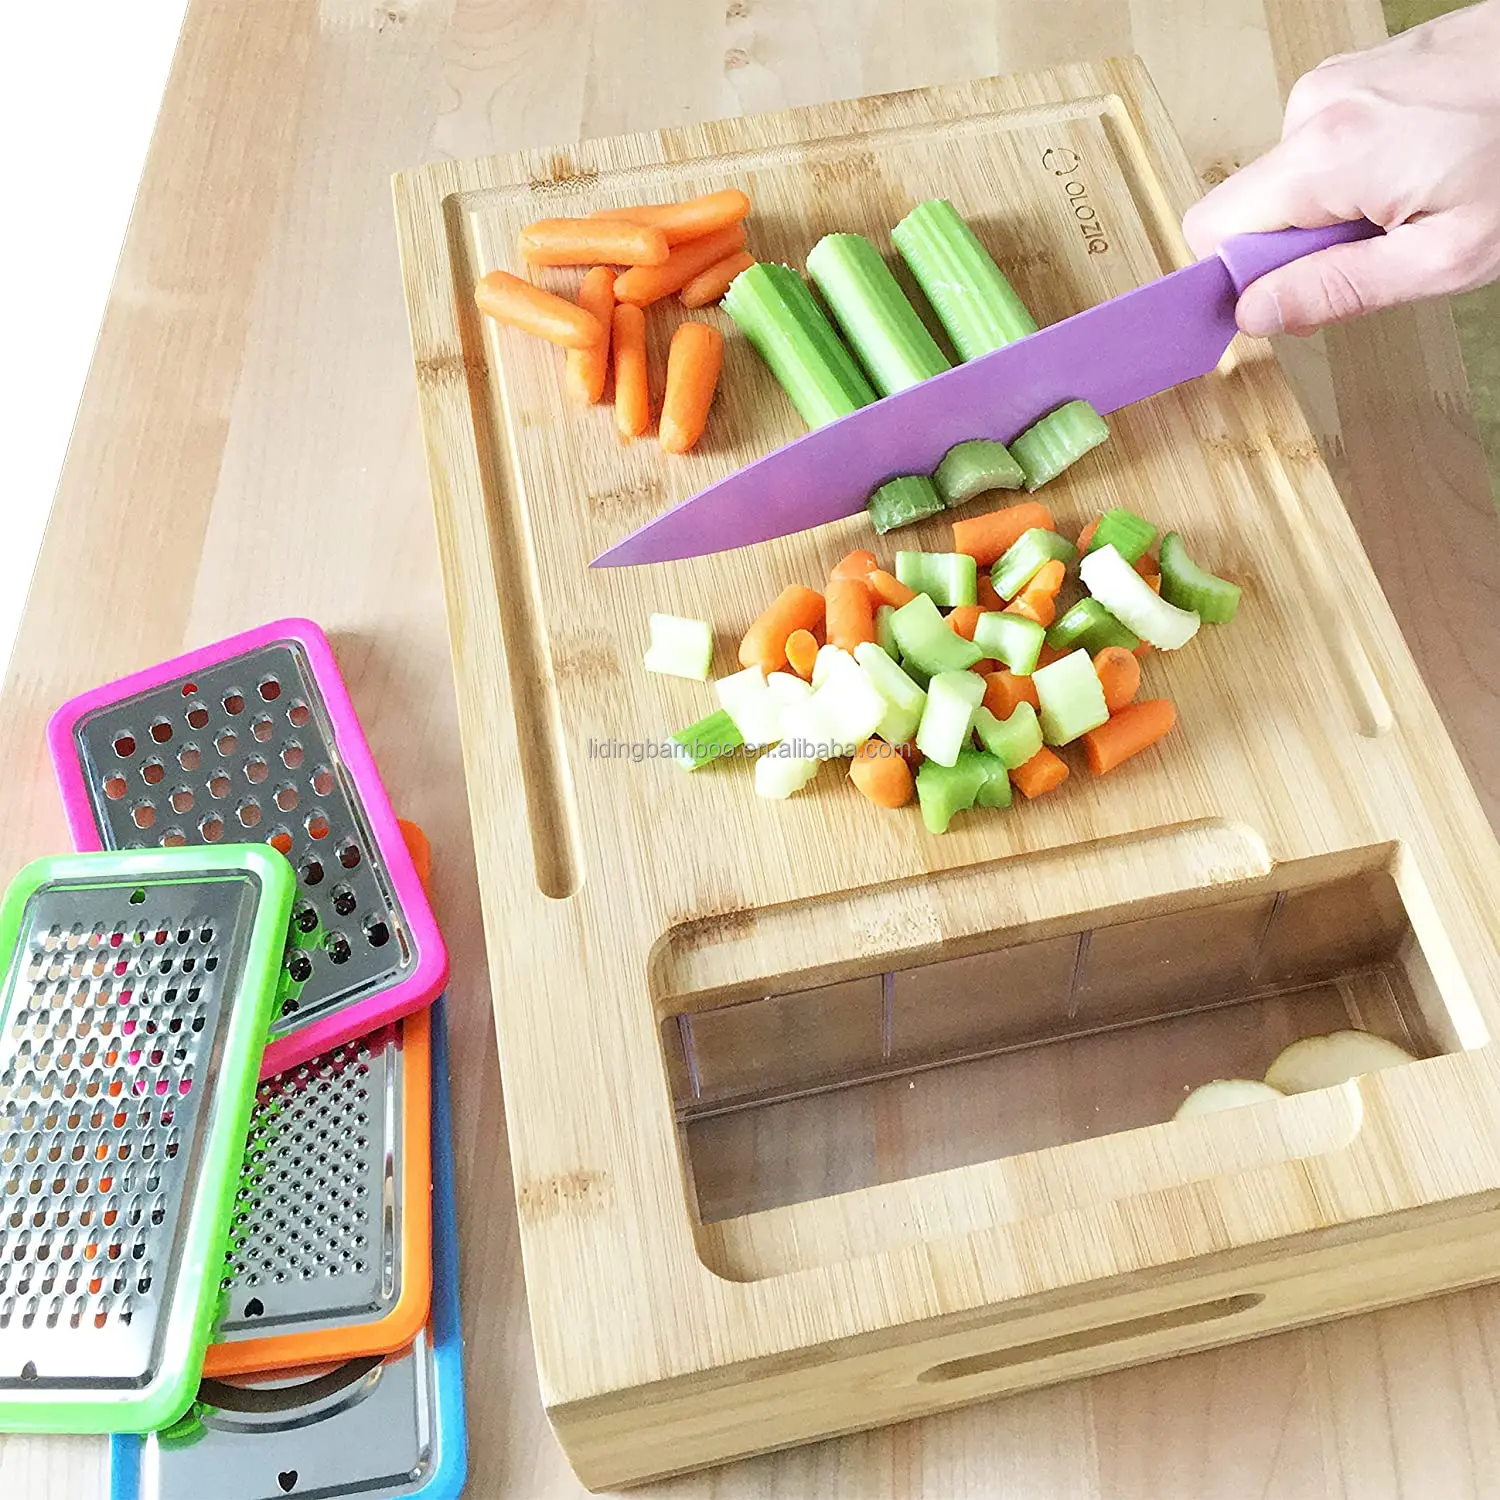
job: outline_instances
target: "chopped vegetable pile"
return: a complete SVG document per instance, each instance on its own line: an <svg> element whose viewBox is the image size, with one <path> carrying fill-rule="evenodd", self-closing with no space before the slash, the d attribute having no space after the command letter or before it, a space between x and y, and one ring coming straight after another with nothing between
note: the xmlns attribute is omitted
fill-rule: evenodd
<svg viewBox="0 0 1500 1500"><path fill-rule="evenodd" d="M1029 501L953 523L953 552L898 551L890 573L869 550L853 551L836 566L822 591L789 584L752 624L739 644L740 671L715 683L720 708L673 736L676 758L689 771L741 750L759 750L754 787L761 797L788 798L813 781L824 761L847 758L854 787L878 807L895 809L917 800L926 829L941 835L961 811L1009 806L1014 786L1029 800L1056 790L1070 774L1061 750L1078 745L1092 774L1103 776L1164 738L1177 722L1174 705L1166 698L1140 699L1142 654L1186 646L1204 621L1228 624L1238 608L1240 589L1194 564L1176 531L1162 538L1157 566L1155 525L1125 509L1110 510L1071 541L1059 533L1046 506ZM705 679L712 638L708 624L654 615L646 669ZM1061 611L1057 603L1072 579L1087 591Z"/></svg>

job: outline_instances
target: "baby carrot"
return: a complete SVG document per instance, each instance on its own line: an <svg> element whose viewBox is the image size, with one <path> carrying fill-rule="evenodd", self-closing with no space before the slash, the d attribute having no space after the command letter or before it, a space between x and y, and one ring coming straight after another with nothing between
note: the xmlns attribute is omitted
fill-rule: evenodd
<svg viewBox="0 0 1500 1500"><path fill-rule="evenodd" d="M875 601L863 579L831 576L826 591L827 640L830 644L852 653L858 644L875 641L874 616Z"/></svg>
<svg viewBox="0 0 1500 1500"><path fill-rule="evenodd" d="M701 237L743 220L751 210L750 198L740 189L725 189L688 200L664 204L602 209L589 216L596 219L620 220L661 230L670 246Z"/></svg>
<svg viewBox="0 0 1500 1500"><path fill-rule="evenodd" d="M584 278L579 291L579 305L598 319L605 332L600 343L587 350L569 349L566 359L565 384L570 397L580 404L594 404L601 400L605 388L609 356L609 335L613 318L615 273L606 267L594 267Z"/></svg>
<svg viewBox="0 0 1500 1500"><path fill-rule="evenodd" d="M867 579L869 574L878 569L878 561L873 553L867 550L861 549L849 552L831 571L830 578L856 578L863 582Z"/></svg>
<svg viewBox="0 0 1500 1500"><path fill-rule="evenodd" d="M635 266L622 273L617 280L615 290L618 301L643 307L679 291L697 276L744 247L745 231L743 224L736 223L701 238L684 242L672 250L665 262L656 266Z"/></svg>
<svg viewBox="0 0 1500 1500"><path fill-rule="evenodd" d="M690 321L679 326L672 338L669 350L665 391L659 425L660 442L663 449L672 453L684 453L691 449L702 435L714 396L722 362L723 338L719 330L706 323Z"/></svg>
<svg viewBox="0 0 1500 1500"><path fill-rule="evenodd" d="M1107 709L1111 715L1118 713L1131 703L1140 687L1141 673L1139 661L1130 650L1117 646L1110 646L1100 650L1093 658L1093 665L1102 687Z"/></svg>
<svg viewBox="0 0 1500 1500"><path fill-rule="evenodd" d="M567 348L588 349L603 341L605 331L598 319L581 307L509 273L497 270L489 273L476 284L475 301L481 312L498 321Z"/></svg>
<svg viewBox="0 0 1500 1500"><path fill-rule="evenodd" d="M684 286L680 294L681 301L688 309L697 309L719 300L727 291L732 281L743 271L756 264L754 257L744 250L729 256L697 275Z"/></svg>
<svg viewBox="0 0 1500 1500"><path fill-rule="evenodd" d="M793 584L787 586L750 627L740 644L738 658L742 667L758 665L767 673L780 670L786 665L786 648L788 637L798 628L814 632L822 625L825 615L825 602L822 595L805 586Z"/></svg>
<svg viewBox="0 0 1500 1500"><path fill-rule="evenodd" d="M628 440L643 435L650 426L650 404L647 368L645 318L639 307L618 304L614 309L612 326L615 380L615 418L618 431Z"/></svg>
<svg viewBox="0 0 1500 1500"><path fill-rule="evenodd" d="M849 776L858 790L875 806L892 809L904 806L911 800L914 790L914 780L907 762L898 748L878 739L869 739L859 746L851 761Z"/></svg>
<svg viewBox="0 0 1500 1500"><path fill-rule="evenodd" d="M977 604L960 606L953 609L947 618L948 625L959 635L969 641L973 640L978 620L983 611Z"/></svg>
<svg viewBox="0 0 1500 1500"><path fill-rule="evenodd" d="M1176 723L1176 712L1172 703L1162 698L1132 704L1115 714L1104 724L1082 735L1090 768L1097 776L1105 774L1129 758L1151 746L1167 734Z"/></svg>
<svg viewBox="0 0 1500 1500"><path fill-rule="evenodd" d="M1029 799L1037 798L1061 785L1068 775L1068 765L1050 749L1044 745L1033 757L1020 767L1010 772L1012 782Z"/></svg>
<svg viewBox="0 0 1500 1500"><path fill-rule="evenodd" d="M530 265L559 266L603 264L634 266L657 266L666 262L671 251L666 236L659 230L623 221L592 219L555 218L537 221L523 229L519 237L519 252Z"/></svg>
<svg viewBox="0 0 1500 1500"><path fill-rule="evenodd" d="M796 629L788 636L785 647L787 662L795 673L805 681L811 681L813 671L819 647L815 636L808 629Z"/></svg>
<svg viewBox="0 0 1500 1500"><path fill-rule="evenodd" d="M1008 612L1019 614L1031 619L1044 627L1052 625L1056 611L1056 599L1065 578L1065 566L1059 559L1051 559L1043 566L1007 608Z"/></svg>
<svg viewBox="0 0 1500 1500"><path fill-rule="evenodd" d="M1046 506L1033 500L995 511L953 522L954 552L971 554L982 568L992 566L1025 531L1032 529L1055 530L1053 519Z"/></svg>
<svg viewBox="0 0 1500 1500"><path fill-rule="evenodd" d="M866 584L878 602L898 608L916 598L915 592L889 573L877 568L869 573L866 578Z"/></svg>
<svg viewBox="0 0 1500 1500"><path fill-rule="evenodd" d="M1032 677L1015 675L1007 670L991 672L985 675L986 689L982 704L998 719L1007 720L1022 702L1030 703L1033 708L1039 708L1039 699Z"/></svg>

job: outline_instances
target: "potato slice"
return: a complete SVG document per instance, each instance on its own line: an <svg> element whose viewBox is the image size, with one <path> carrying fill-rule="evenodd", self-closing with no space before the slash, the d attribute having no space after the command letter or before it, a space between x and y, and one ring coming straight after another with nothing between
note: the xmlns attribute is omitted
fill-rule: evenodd
<svg viewBox="0 0 1500 1500"><path fill-rule="evenodd" d="M1245 1079L1216 1079L1193 1090L1180 1104L1173 1118L1180 1119L1214 1113L1283 1097L1281 1090L1265 1082Z"/></svg>
<svg viewBox="0 0 1500 1500"><path fill-rule="evenodd" d="M1266 1082L1284 1092L1294 1094L1337 1085L1364 1074L1415 1060L1413 1056L1395 1044L1375 1034L1356 1030L1344 1030L1333 1033L1299 1039L1283 1050L1267 1071Z"/></svg>

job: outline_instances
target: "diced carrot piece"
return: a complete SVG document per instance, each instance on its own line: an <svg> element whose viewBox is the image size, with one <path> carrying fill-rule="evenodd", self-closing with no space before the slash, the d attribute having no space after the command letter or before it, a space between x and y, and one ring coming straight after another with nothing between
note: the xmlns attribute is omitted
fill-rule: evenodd
<svg viewBox="0 0 1500 1500"><path fill-rule="evenodd" d="M1006 670L991 672L985 675L986 689L982 704L998 719L1006 720L1022 702L1030 703L1033 708L1039 708L1039 699L1032 676L1018 676Z"/></svg>
<svg viewBox="0 0 1500 1500"><path fill-rule="evenodd" d="M1010 772L1012 782L1029 799L1037 798L1061 785L1068 775L1068 765L1048 747L1044 746L1030 760L1020 767Z"/></svg>
<svg viewBox="0 0 1500 1500"><path fill-rule="evenodd" d="M788 663L796 674L810 683L819 647L816 637L806 628L793 631L786 641L785 652Z"/></svg>
<svg viewBox="0 0 1500 1500"><path fill-rule="evenodd" d="M1160 575L1160 565L1156 557L1148 552L1142 554L1133 566L1135 571L1142 577L1149 580Z"/></svg>
<svg viewBox="0 0 1500 1500"><path fill-rule="evenodd" d="M1131 703L1139 689L1141 681L1141 671L1139 661L1130 650L1117 646L1110 646L1100 650L1093 658L1093 665L1102 687L1107 708L1110 714L1116 714Z"/></svg>
<svg viewBox="0 0 1500 1500"><path fill-rule="evenodd" d="M1167 699L1153 699L1131 704L1112 716L1106 723L1082 735L1090 768L1096 775L1102 775L1162 739L1176 724L1176 707Z"/></svg>
<svg viewBox="0 0 1500 1500"><path fill-rule="evenodd" d="M863 579L833 576L829 580L826 591L827 640L829 644L852 653L858 644L875 641L874 612L874 598Z"/></svg>
<svg viewBox="0 0 1500 1500"><path fill-rule="evenodd" d="M1032 619L1045 628L1052 624L1056 614L1056 599L1065 578L1065 566L1059 559L1052 559L1043 565L1007 608L1007 611Z"/></svg>
<svg viewBox="0 0 1500 1500"><path fill-rule="evenodd" d="M992 512L953 522L954 551L973 556L980 567L989 568L1029 529L1055 530L1053 519L1047 507L1039 502L1028 501Z"/></svg>
<svg viewBox="0 0 1500 1500"><path fill-rule="evenodd" d="M1006 602L995 591L988 571L980 568L977 580L977 602L982 611L1003 611Z"/></svg>
<svg viewBox="0 0 1500 1500"><path fill-rule="evenodd" d="M1096 532L1102 518L1101 516L1089 522L1080 532L1076 544L1080 556L1085 553Z"/></svg>
<svg viewBox="0 0 1500 1500"><path fill-rule="evenodd" d="M979 617L984 612L977 604L960 606L953 609L947 617L947 622L952 629L964 639L972 642Z"/></svg>
<svg viewBox="0 0 1500 1500"><path fill-rule="evenodd" d="M750 627L740 644L738 658L743 667L758 665L767 673L778 671L787 665L786 647L789 636L798 629L815 632L822 626L825 615L825 601L821 594L802 585L793 584L787 586Z"/></svg>
<svg viewBox="0 0 1500 1500"><path fill-rule="evenodd" d="M902 807L911 801L914 791L914 779L910 768L899 748L878 739L870 739L860 745L851 761L849 775L857 789L876 806L891 809Z"/></svg>
<svg viewBox="0 0 1500 1500"><path fill-rule="evenodd" d="M916 598L915 591L899 581L894 575L876 568L867 575L866 584L878 602L898 608Z"/></svg>
<svg viewBox="0 0 1500 1500"><path fill-rule="evenodd" d="M856 578L864 582L870 573L878 569L879 564L874 554L865 548L849 552L831 571L830 578Z"/></svg>

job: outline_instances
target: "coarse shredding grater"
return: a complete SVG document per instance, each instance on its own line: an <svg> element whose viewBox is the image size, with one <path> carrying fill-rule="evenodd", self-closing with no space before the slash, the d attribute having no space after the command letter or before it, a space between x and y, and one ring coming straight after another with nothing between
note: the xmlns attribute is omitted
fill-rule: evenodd
<svg viewBox="0 0 1500 1500"><path fill-rule="evenodd" d="M234 1211L219 1320L204 1365L205 1376L283 1369L388 1352L411 1344L429 1315L431 1288L431 1097L430 1014L424 1010L260 1083Z"/></svg>
<svg viewBox="0 0 1500 1500"><path fill-rule="evenodd" d="M458 1254L445 1031L439 1006L434 1010L432 1114L433 1160L433 1296L431 1320L412 1344L397 1354L256 1379L205 1380L191 1411L170 1430L145 1437L116 1436L111 1451L111 1500L273 1500L300 1495L357 1500L456 1500L466 1477L466 1437L459 1314Z"/></svg>
<svg viewBox="0 0 1500 1500"><path fill-rule="evenodd" d="M186 1409L201 1375L263 1049L281 978L295 879L285 859L262 845L78 855L38 861L19 874L0 907L0 1430L61 1433L144 1431L172 1422Z"/></svg>
<svg viewBox="0 0 1500 1500"><path fill-rule="evenodd" d="M75 845L86 849L211 844L226 838L261 838L288 856L298 875L297 944L286 956L291 987L273 1026L262 1074L279 1073L430 1003L447 979L444 945L327 639L310 620L288 619L240 635L81 695L60 707L48 727L49 742Z"/></svg>

